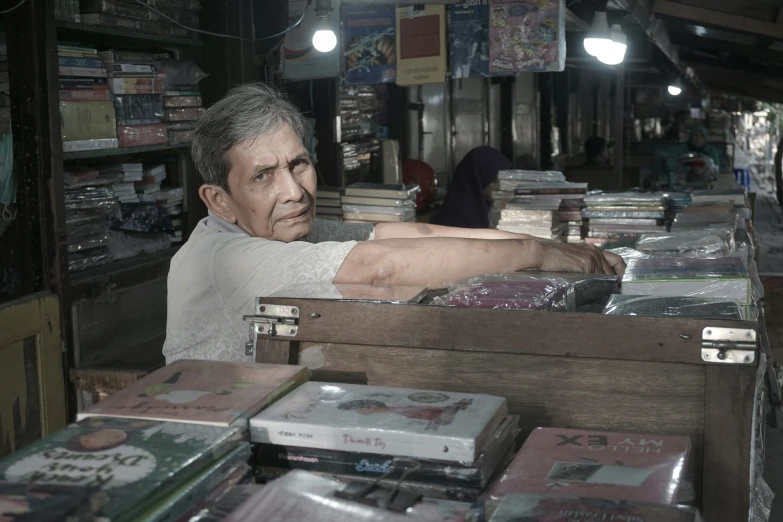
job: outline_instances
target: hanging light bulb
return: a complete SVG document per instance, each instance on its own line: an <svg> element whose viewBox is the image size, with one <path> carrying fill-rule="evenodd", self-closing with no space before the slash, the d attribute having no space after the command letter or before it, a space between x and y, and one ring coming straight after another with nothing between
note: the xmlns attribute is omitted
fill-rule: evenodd
<svg viewBox="0 0 783 522"><path fill-rule="evenodd" d="M597 56L603 52L605 48L611 44L611 35L607 20L607 14L604 10L595 12L592 24L583 42L585 50L592 56Z"/></svg>
<svg viewBox="0 0 783 522"><path fill-rule="evenodd" d="M334 11L331 4L331 0L316 0L315 15L318 20L312 41L314 47L317 51L325 53L330 52L337 46L337 37L331 25L331 21Z"/></svg>
<svg viewBox="0 0 783 522"><path fill-rule="evenodd" d="M627 49L627 37L619 24L613 24L611 27L611 40L609 44L604 46L597 56L597 59L603 63L609 65L616 65L622 63Z"/></svg>
<svg viewBox="0 0 783 522"><path fill-rule="evenodd" d="M676 80L676 81L670 84L667 89L669 94L673 96L677 96L681 94L682 90L682 86L679 80Z"/></svg>

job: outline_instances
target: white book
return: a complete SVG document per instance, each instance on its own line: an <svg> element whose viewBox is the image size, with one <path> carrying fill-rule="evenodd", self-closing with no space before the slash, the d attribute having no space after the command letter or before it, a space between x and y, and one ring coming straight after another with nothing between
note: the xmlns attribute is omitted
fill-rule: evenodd
<svg viewBox="0 0 783 522"><path fill-rule="evenodd" d="M252 442L430 459L469 463L474 462L485 447L507 412L506 400L495 396L374 386L309 382L298 388L250 420L250 433Z"/></svg>
<svg viewBox="0 0 783 522"><path fill-rule="evenodd" d="M150 194L157 193L160 189L160 185L154 184L156 185L148 185L136 186L136 192L140 194Z"/></svg>
<svg viewBox="0 0 783 522"><path fill-rule="evenodd" d="M346 187L345 192L345 196L350 196L371 197L387 199L408 199L413 198L420 190L419 185L389 185L361 182Z"/></svg>

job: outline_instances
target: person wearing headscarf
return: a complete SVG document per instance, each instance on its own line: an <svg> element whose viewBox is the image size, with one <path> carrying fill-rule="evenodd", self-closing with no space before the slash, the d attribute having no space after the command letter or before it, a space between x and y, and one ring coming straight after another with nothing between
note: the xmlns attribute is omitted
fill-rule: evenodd
<svg viewBox="0 0 783 522"><path fill-rule="evenodd" d="M716 172L720 172L720 156L718 150L714 147L708 144L707 139L708 134L707 129L703 126L695 126L691 128L688 140L684 143L664 148L656 152L655 160L653 170L659 182L667 183L670 187L673 180L669 180L669 176L676 173L681 156L690 153L697 153L708 157L714 162Z"/></svg>
<svg viewBox="0 0 783 522"><path fill-rule="evenodd" d="M463 158L454 171L438 221L440 225L465 228L489 228L489 218L491 194L500 170L510 169L513 165L503 154L489 146L481 146L472 150Z"/></svg>
<svg viewBox="0 0 783 522"><path fill-rule="evenodd" d="M706 127L702 126L695 126L691 129L689 139L686 145L686 152L699 153L707 156L713 160L717 171L720 171L720 158L717 149L707 143L707 139L708 133Z"/></svg>

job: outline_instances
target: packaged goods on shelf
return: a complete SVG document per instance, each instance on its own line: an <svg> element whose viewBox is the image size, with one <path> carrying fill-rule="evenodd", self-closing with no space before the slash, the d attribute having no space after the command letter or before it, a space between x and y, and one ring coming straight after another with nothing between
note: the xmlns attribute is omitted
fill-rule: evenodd
<svg viewBox="0 0 783 522"><path fill-rule="evenodd" d="M173 107L202 107L202 98L199 96L165 96L164 100L164 104L166 108Z"/></svg>
<svg viewBox="0 0 783 522"><path fill-rule="evenodd" d="M161 144L167 144L166 125L161 123L157 124L118 126L117 133L120 147L134 147Z"/></svg>
<svg viewBox="0 0 783 522"><path fill-rule="evenodd" d="M107 139L98 139L80 140L63 142L63 152L73 152L118 148L118 142L117 138L111 138Z"/></svg>
<svg viewBox="0 0 783 522"><path fill-rule="evenodd" d="M62 138L64 142L75 141L113 139L117 137L114 106L111 102L95 102L61 101L59 105L61 121Z"/></svg>
<svg viewBox="0 0 783 522"><path fill-rule="evenodd" d="M182 107L180 108L169 108L165 109L164 121L182 121L197 120L205 113L205 109L201 107Z"/></svg>
<svg viewBox="0 0 783 522"><path fill-rule="evenodd" d="M145 94L119 95L115 94L113 98L117 120L130 120L151 119L159 121L164 115L163 98L162 94Z"/></svg>

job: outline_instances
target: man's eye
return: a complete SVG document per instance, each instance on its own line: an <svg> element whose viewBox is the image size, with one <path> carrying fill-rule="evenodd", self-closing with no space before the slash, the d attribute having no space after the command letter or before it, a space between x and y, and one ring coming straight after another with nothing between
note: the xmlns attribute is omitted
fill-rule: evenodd
<svg viewBox="0 0 783 522"><path fill-rule="evenodd" d="M302 172L308 168L310 164L311 163L307 160L303 159L298 159L300 160L295 160L292 164L292 170L295 172Z"/></svg>
<svg viewBox="0 0 783 522"><path fill-rule="evenodd" d="M261 172L257 174L256 173L255 179L259 181L263 181L265 180L269 177L269 173L267 172Z"/></svg>

